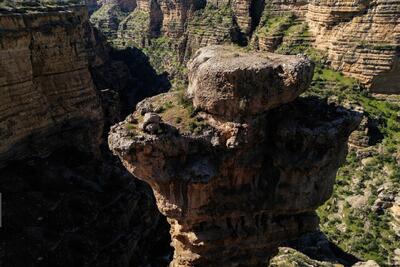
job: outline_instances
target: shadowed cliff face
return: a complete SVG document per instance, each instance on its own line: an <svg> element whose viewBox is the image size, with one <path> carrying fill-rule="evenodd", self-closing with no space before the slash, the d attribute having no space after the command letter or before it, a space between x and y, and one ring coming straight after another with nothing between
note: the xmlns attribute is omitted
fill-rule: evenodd
<svg viewBox="0 0 400 267"><path fill-rule="evenodd" d="M16 10L0 15L1 38L0 43L0 82L2 114L0 121L0 137L3 141L0 145L0 161L28 156L45 156L54 149L67 145L71 142L81 150L92 153L99 153L98 148L102 141L101 135L104 124L104 114L110 107L110 103L101 103L102 90L111 90L120 104L115 113L109 115L117 117L112 123L119 121L119 117L128 114L139 100L168 89L169 85L165 78L157 75L144 54L136 49L116 50L108 46L103 38L89 25L87 10L81 6L76 6L69 9L63 8L50 9L39 12Z"/></svg>
<svg viewBox="0 0 400 267"><path fill-rule="evenodd" d="M0 44L0 103L2 108L0 123L0 162L5 159L22 157L29 153L40 156L44 155L53 149L72 141L83 149L92 152L99 146L102 128L102 109L88 67L84 45L81 37L83 13L53 11L28 15L14 14L0 14L1 35ZM30 146L24 146L28 141ZM56 134L62 132L61 136Z"/></svg>
<svg viewBox="0 0 400 267"><path fill-rule="evenodd" d="M4 266L105 266L118 266L122 267L135 266L165 266L169 251L168 229L165 225L165 220L156 209L150 189L143 183L137 181L114 160L104 155L99 161L72 148L64 148L54 151L46 158L32 158L8 163L7 167L0 169L0 186L3 197L3 227L4 254L0 256Z"/></svg>
<svg viewBox="0 0 400 267"><path fill-rule="evenodd" d="M3 233L0 245L0 265L9 266L150 266L165 266L169 253L169 237L165 219L156 209L154 199L148 186L134 179L104 147L104 133L140 100L168 88L150 65L146 56L136 49L116 50L109 47L101 36L90 26L86 9L82 6L58 7L33 6L3 10L0 5L0 189L3 201Z"/></svg>
<svg viewBox="0 0 400 267"><path fill-rule="evenodd" d="M199 0L166 2L160 1L138 0L136 7L122 12L122 5L116 1L110 1L100 7L92 17L92 22L104 33L113 44L120 47L135 46L150 49L163 45L175 51L180 62L187 62L196 50L207 45L234 43L241 45L249 44L254 49L273 51L290 43L300 43L317 49L325 53L331 67L359 80L373 92L384 93L399 93L399 68L400 4L399 0L391 1L305 1L203 1ZM165 68L172 73L177 66L172 62L164 62Z"/></svg>
<svg viewBox="0 0 400 267"><path fill-rule="evenodd" d="M190 84L188 92L193 100L193 105L182 97L182 92L173 92L147 99L139 104L136 112L110 130L109 146L131 173L150 184L153 190L159 210L166 215L171 226L172 243L175 249L174 259L170 266L259 266L268 262L282 242L295 238L304 233L315 231L318 227L318 218L313 211L331 196L336 173L346 154L348 136L358 125L360 118L359 114L309 98L296 98L311 81L312 65L306 58L268 54L248 54L230 47L215 47L202 48L189 63ZM240 110L234 105L229 110L227 102L235 103L241 99L243 103ZM246 90L240 90L248 79L256 81ZM222 87L212 86L221 82ZM259 72L270 74L257 76ZM246 106L255 102L261 104ZM157 115L154 111L162 112Z"/></svg>

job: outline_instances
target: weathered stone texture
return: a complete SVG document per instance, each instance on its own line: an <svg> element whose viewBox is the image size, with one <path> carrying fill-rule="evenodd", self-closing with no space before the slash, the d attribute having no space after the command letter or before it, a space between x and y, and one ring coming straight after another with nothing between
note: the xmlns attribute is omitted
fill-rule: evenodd
<svg viewBox="0 0 400 267"><path fill-rule="evenodd" d="M84 11L76 14L71 11L59 11L45 13L0 15L1 34L0 45L0 137L2 141L0 145L0 159L19 157L19 153L37 155L43 154L67 142L86 150L92 150L99 146L102 129L102 112L99 98L95 90L88 67L88 61L82 35L82 21L86 15Z"/></svg>
<svg viewBox="0 0 400 267"><path fill-rule="evenodd" d="M185 104L172 100L175 92L144 100L139 106L141 112L137 111L123 122L112 128L109 137L109 146L131 173L150 184L153 190L159 210L166 215L171 226L172 243L175 249L174 259L170 266L260 266L268 263L269 258L276 253L278 245L282 242L318 229L318 220L314 210L331 196L337 169L344 159L347 151L347 138L358 125L360 117L352 112L336 106L329 106L316 99L281 99L269 110L249 110L247 117L239 119L233 116L238 113L226 114L225 109L214 108L218 103L211 105L201 105L197 115L177 122L176 118L185 113ZM266 58L254 59L252 66L248 61L247 76L228 76L237 65L234 53L219 55L211 48L200 51L209 56L208 60L225 66L225 72L210 72L208 79L225 82L223 77L232 77L237 83L232 84L232 91L238 90L248 77L265 84L273 83L275 79L283 79L276 76L283 68L290 73L304 73L304 77L296 77L294 84L307 86L312 68L303 58L277 56L282 62L271 56L269 65L282 66L270 70L269 80L264 80L256 75L258 66L266 63ZM170 98L173 112L164 111L161 115L160 131L150 132L134 125L143 121L142 112L158 109L157 105ZM204 64L192 69L190 92L196 106L196 96L205 90L216 91L212 83L193 83L202 73L201 68L212 69L210 65ZM202 100L212 102L224 95L228 98L240 98L240 96L231 96L228 89ZM184 130L184 123L192 124L201 122L200 130L190 132ZM273 87L282 94L289 93L294 90L279 83ZM250 103L261 96L249 93L248 97Z"/></svg>
<svg viewBox="0 0 400 267"><path fill-rule="evenodd" d="M33 6L0 13L0 191L3 195L4 234L0 243L0 266L113 266L117 267L138 266L165 266L170 253L168 229L164 218L157 210L149 188L133 178L110 154L104 147L104 129L120 120L120 116L140 99L155 93L151 84L157 83L157 76L142 52L132 49L113 51L89 24L86 8L80 6L58 7Z"/></svg>
<svg viewBox="0 0 400 267"><path fill-rule="evenodd" d="M305 91L312 80L313 64L303 56L285 56L269 53L249 53L227 46L210 46L199 50L188 64L189 72L189 84L188 93L193 99L194 107L202 109L211 114L220 115L231 120L235 120L242 117L260 114L268 110L292 101Z"/></svg>
<svg viewBox="0 0 400 267"><path fill-rule="evenodd" d="M320 50L325 51L333 68L358 79L373 92L382 93L398 93L400 81L400 53L400 2L396 0L363 1L353 0L340 1L336 0L325 0L321 1L307 0L302 1L280 0L267 2L242 0L236 1L184 1L170 2L151 0L145 0L146 6L150 4L160 7L156 12L151 8L137 8L147 13L149 21L155 20L146 27L139 27L144 31L135 31L136 25L128 25L119 29L119 39L135 39L137 35L146 35L146 41L134 42L137 46L145 47L151 42L151 38L163 35L174 39L178 38L178 45L170 49L176 49L180 59L185 62L192 56L194 51L204 46L231 42L243 45L249 42L258 44L256 48L262 50L273 51L285 40L283 36L285 28L277 36L274 32L269 35L260 37L256 34L262 13L270 17L292 14L296 16L296 20L304 22L309 28L312 36L302 36L305 44L309 44ZM210 13L210 6L218 11ZM108 33L108 28L104 28L104 32ZM124 45L130 45L125 40ZM205 17L206 12L211 14ZM253 37L257 37L256 43Z"/></svg>
<svg viewBox="0 0 400 267"><path fill-rule="evenodd" d="M357 78L374 92L381 93L395 93L400 91L400 67L399 63L400 53L400 1L393 0L389 1L380 0L371 2L367 1L311 1L308 7L307 18L311 30L316 37L314 46L327 51L332 67L339 70L348 75Z"/></svg>

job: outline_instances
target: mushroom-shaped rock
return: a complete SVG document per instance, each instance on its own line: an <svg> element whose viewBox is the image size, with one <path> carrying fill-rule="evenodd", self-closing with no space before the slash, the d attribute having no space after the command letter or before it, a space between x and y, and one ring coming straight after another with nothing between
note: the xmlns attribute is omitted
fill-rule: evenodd
<svg viewBox="0 0 400 267"><path fill-rule="evenodd" d="M360 122L360 116L354 112L311 98L301 98L284 105L301 92L309 81L312 69L311 64L306 59L271 55L271 62L264 61L260 66L272 66L267 68L248 68L238 76L227 74L221 66L209 65L205 62L195 65L202 51L221 51L218 47L210 50L201 50L192 62L191 73L208 73L210 77L191 77L189 86L194 102L204 110L196 113L174 91L144 100L139 106L151 105L156 109L168 102L168 107L160 114L165 131L159 135L148 134L146 126L132 135L126 121L112 128L109 137L109 146L132 174L148 183L153 189L159 210L166 216L171 226L172 245L175 249L172 267L266 266L271 256L275 254L279 245L283 242L319 228L315 209L331 196L336 172L346 155L348 137ZM249 104L243 111L244 115L238 122L234 115L241 115L234 96L237 92L246 96ZM269 98L262 94L263 88L291 88L290 97L283 96L279 89ZM212 52L207 60L213 63L212 55L225 62L234 62L237 57L234 53L216 54ZM259 80L272 85L276 83L279 87L263 87L254 82L249 88L242 84L247 80L242 77L248 77L248 81ZM139 110L132 114L140 121L149 121L150 115L142 116ZM259 60L252 53L248 57L243 53L242 58L250 64L250 59ZM285 68L293 70L293 76L286 74ZM284 67L285 64L299 67L297 72L295 67ZM275 65L274 57L279 59L280 63ZM289 77L297 81L298 89ZM229 63L226 68L236 68ZM263 102L257 102L264 96ZM304 78L299 76L303 72Z"/></svg>
<svg viewBox="0 0 400 267"><path fill-rule="evenodd" d="M189 73L189 84L188 93L193 99L194 106L214 115L219 115L232 120L245 116L258 114L292 101L305 91L312 79L314 64L304 56L288 56L262 52L246 52L239 48L231 46L210 46L199 49L188 63Z"/></svg>

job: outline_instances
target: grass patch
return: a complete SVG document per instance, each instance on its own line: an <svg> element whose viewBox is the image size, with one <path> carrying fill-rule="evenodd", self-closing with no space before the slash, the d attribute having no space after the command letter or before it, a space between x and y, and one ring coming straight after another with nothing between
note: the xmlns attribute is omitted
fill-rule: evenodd
<svg viewBox="0 0 400 267"><path fill-rule="evenodd" d="M177 53L177 43L171 39L165 36L160 37L151 39L147 45L143 47L143 51L149 58L150 63L159 74L166 72L168 72L170 77L180 81L184 80L187 74L187 69L185 65L180 62L179 56Z"/></svg>
<svg viewBox="0 0 400 267"><path fill-rule="evenodd" d="M260 23L257 29L255 34L260 37L265 37L277 35L283 35L286 30L292 25L295 19L295 18L293 14L288 14L280 16L273 16L268 12L264 12L260 20Z"/></svg>

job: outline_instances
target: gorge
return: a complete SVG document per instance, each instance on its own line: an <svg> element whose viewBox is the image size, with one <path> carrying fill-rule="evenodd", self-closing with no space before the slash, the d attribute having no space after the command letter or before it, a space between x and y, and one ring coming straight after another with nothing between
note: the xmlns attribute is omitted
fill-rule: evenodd
<svg viewBox="0 0 400 267"><path fill-rule="evenodd" d="M400 3L396 0L364 1L219 1L109 0L73 1L38 0L4 1L0 2L0 187L3 201L3 237L0 243L0 266L115 266L119 267L212 266L268 266L316 266L351 266L358 261L370 261L357 266L400 266L400 197L400 111L399 84Z"/></svg>
<svg viewBox="0 0 400 267"><path fill-rule="evenodd" d="M166 50L173 51L174 55L168 55L174 60L165 61L166 69L171 72L181 63L185 63L197 49L203 46L233 42L241 46L246 45L254 49L265 51L276 51L280 53L307 53L306 48L311 47L323 52L329 66L359 80L374 93L394 93L399 92L400 10L400 4L397 0L385 1L263 1L259 0L249 1L171 1L139 0L133 1L114 0L103 2L102 6L92 15L91 21L118 47L135 46L149 49L162 47ZM301 43L301 49L292 46Z"/></svg>

